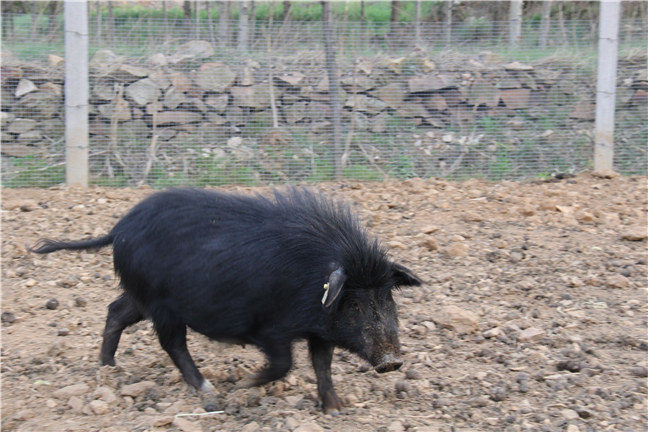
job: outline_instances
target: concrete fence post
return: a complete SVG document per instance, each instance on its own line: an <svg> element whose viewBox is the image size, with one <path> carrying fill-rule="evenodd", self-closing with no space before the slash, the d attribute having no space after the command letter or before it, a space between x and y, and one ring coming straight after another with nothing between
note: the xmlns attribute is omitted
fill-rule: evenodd
<svg viewBox="0 0 648 432"><path fill-rule="evenodd" d="M80 185L87 188L88 182L88 144L89 140L88 115L88 96L89 92L88 73L88 14L86 0L65 0L64 8L65 28L65 129L66 151L66 184L71 185Z"/></svg>
<svg viewBox="0 0 648 432"><path fill-rule="evenodd" d="M595 127L594 170L613 170L615 105L617 66L618 38L620 15L620 0L601 0L600 5L600 25L598 55L596 113Z"/></svg>

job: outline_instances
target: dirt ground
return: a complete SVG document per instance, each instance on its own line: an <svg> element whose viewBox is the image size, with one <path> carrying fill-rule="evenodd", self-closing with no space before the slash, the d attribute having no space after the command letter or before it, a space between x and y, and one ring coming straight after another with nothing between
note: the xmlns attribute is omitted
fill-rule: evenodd
<svg viewBox="0 0 648 432"><path fill-rule="evenodd" d="M220 389L223 413L203 413L198 396L190 390L160 347L149 322L140 323L125 332L117 353L117 367L99 367L97 359L107 305L120 293L113 271L110 247L96 253L67 251L41 257L25 252L40 236L73 239L104 234L132 206L153 191L149 189L67 188L2 190L2 430L33 431L269 431L273 430L306 431L639 431L648 426L648 295L646 234L648 203L648 179L582 174L574 178L520 183L508 182L421 180L364 184L320 184L321 189L351 202L372 231L388 245L394 258L413 269L426 281L422 287L404 289L397 294L405 365L397 372L379 375L356 356L336 350L332 378L347 407L339 416L324 415L318 407L314 377L303 341L295 345L296 366L286 379L258 389L235 389L236 383L264 364L256 348L219 344L192 332L189 347L202 372Z"/></svg>

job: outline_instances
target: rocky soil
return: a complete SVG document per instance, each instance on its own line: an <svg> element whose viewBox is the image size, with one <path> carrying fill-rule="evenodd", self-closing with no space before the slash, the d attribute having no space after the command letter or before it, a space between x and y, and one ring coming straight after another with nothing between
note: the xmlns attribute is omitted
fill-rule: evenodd
<svg viewBox="0 0 648 432"><path fill-rule="evenodd" d="M337 417L323 414L317 404L315 382L303 342L295 344L296 365L292 373L282 381L257 389L235 389L236 383L262 365L263 359L256 349L218 344L192 332L189 347L202 371L221 391L222 413L204 413L196 394L190 390L158 343L149 323L140 323L125 332L117 354L118 367L99 367L97 358L107 304L120 293L112 269L110 247L97 253L62 252L41 258L25 250L41 236L69 239L105 234L128 209L152 191L148 188L128 189L91 188L9 189L2 190L2 429L22 431L163 431L240 430L248 432L277 430L302 431L638 431L648 423L648 367L646 229L648 187L646 177L620 177L610 174L528 183L468 181L456 183L432 179L367 184L326 184L319 187L351 202L368 225L391 249L391 254L425 278L426 285L397 293L405 364L399 371L379 376L355 356L338 350L333 361L333 378L347 408Z"/></svg>

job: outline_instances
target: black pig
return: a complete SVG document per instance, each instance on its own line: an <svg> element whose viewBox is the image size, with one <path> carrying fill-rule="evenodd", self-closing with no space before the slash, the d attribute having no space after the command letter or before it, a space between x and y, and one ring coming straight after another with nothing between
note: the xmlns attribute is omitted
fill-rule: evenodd
<svg viewBox="0 0 648 432"><path fill-rule="evenodd" d="M152 320L161 345L179 369L187 383L199 390L207 409L214 409L214 388L197 369L186 347L186 326L215 340L230 341L256 345L266 354L268 363L257 375L246 381L246 385L260 385L285 377L292 365L291 344L297 339L307 339L324 411L334 412L342 408L332 384L330 368L334 347L342 347L364 358L380 373L400 368L397 310L391 291L398 286L420 285L421 281L408 269L389 260L385 251L375 239L371 239L347 207L307 190L299 189L277 192L270 198L191 189L173 189L152 195L137 205L104 237L66 242L43 239L31 250L42 254L64 249L87 249L113 245L114 267L124 292L109 307L100 355L101 364L115 365L114 357L122 331L142 319Z"/></svg>

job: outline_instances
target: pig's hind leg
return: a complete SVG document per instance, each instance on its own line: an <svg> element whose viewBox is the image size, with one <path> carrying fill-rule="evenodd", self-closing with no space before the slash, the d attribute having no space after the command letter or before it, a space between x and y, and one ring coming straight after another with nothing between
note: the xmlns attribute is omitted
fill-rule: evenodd
<svg viewBox="0 0 648 432"><path fill-rule="evenodd" d="M132 299L127 294L123 294L109 305L105 328L103 335L103 340L100 353L100 358L101 364L115 366L114 356L117 349L122 332L127 327L141 321L144 317L140 310Z"/></svg>
<svg viewBox="0 0 648 432"><path fill-rule="evenodd" d="M213 411L217 409L215 390L214 386L201 374L194 362L187 348L186 339L186 325L171 312L158 309L153 316L153 321L161 346L168 354L181 373L186 382L191 386L198 390L203 401L203 407L207 411Z"/></svg>

